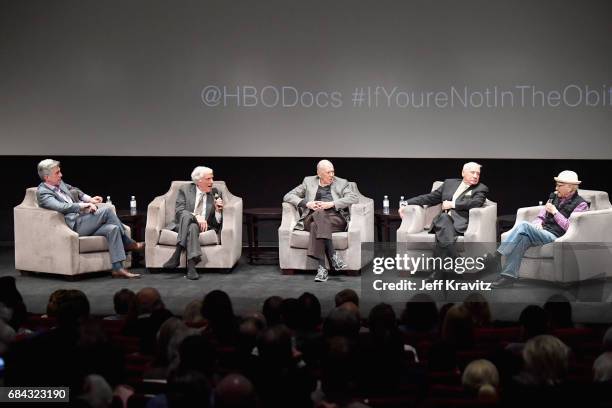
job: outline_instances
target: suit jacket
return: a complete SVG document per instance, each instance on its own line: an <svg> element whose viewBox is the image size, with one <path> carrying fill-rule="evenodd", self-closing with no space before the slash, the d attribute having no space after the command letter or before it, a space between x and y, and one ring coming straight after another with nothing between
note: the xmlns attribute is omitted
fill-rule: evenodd
<svg viewBox="0 0 612 408"><path fill-rule="evenodd" d="M167 229L176 230L182 216L192 216L195 209L195 203L197 196L197 187L193 182L180 187L177 194L175 206L175 219L166 227ZM207 195L206 208L207 219L206 220L210 229L214 229L217 234L218 234L222 227L222 219L219 223L215 217L214 202L214 194L217 193L221 199L222 198L221 193L214 187L211 192Z"/></svg>
<svg viewBox="0 0 612 408"><path fill-rule="evenodd" d="M80 203L86 194L79 189L61 181L59 187L60 190L65 194L71 197L74 202L70 203L64 199L61 195L48 187L44 182L40 183L37 189L37 200L40 207L60 212L60 213L64 214L66 224L72 229L75 227L76 221L80 214Z"/></svg>
<svg viewBox="0 0 612 408"><path fill-rule="evenodd" d="M451 210L453 222L456 231L463 234L467 228L469 220L469 210L472 208L483 207L488 191L488 187L482 183L478 184L471 186L458 197L455 202L455 208ZM442 185L437 189L428 194L421 195L408 200L408 205L426 205L430 206L440 204L444 201L451 201L454 194L462 181L461 179L446 179Z"/></svg>
<svg viewBox="0 0 612 408"><path fill-rule="evenodd" d="M301 216L295 228L297 230L304 230L304 220L313 210L301 205L314 200L319 186L319 176L309 176L304 178L303 182L285 195L283 201L294 205L301 210ZM347 223L350 221L350 205L358 202L359 198L353 191L348 181L342 178L336 177L331 185L331 192L335 209L344 217Z"/></svg>

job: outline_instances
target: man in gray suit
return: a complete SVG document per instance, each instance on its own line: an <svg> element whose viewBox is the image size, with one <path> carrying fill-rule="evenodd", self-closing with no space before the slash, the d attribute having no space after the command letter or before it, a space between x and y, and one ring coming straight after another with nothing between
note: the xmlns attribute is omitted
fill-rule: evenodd
<svg viewBox="0 0 612 408"><path fill-rule="evenodd" d="M222 227L223 200L219 191L213 187L213 170L203 166L198 166L192 172L191 176L193 183L180 187L176 199L174 222L166 227L178 233L176 249L173 255L162 267L167 268L177 268L180 262L181 251L186 250L187 256L187 272L186 279L197 280L199 276L195 266L201 261L203 255L200 244L200 233L206 233L214 235L213 239L218 240L218 236Z"/></svg>
<svg viewBox="0 0 612 408"><path fill-rule="evenodd" d="M124 227L113 210L108 206L98 206L104 200L99 196L92 197L84 193L79 189L62 181L62 175L59 162L51 159L44 159L38 165L38 173L42 181L39 185L37 191L37 199L40 207L63 213L67 225L81 236L103 236L107 238L112 265L112 276L123 278L140 278L139 274L128 272L123 266L123 262L126 258L125 250L140 251L144 250L144 243L137 243L126 235Z"/></svg>
<svg viewBox="0 0 612 408"><path fill-rule="evenodd" d="M353 191L349 183L346 179L336 177L333 165L329 160L321 160L317 165L317 175L305 177L302 183L285 195L283 201L295 205L301 212L301 216L294 229L310 231L310 237L307 255L317 260L319 264L315 281L319 282L326 281L328 277L328 271L324 264L326 255L332 267L337 270L346 269L346 264L333 249L332 238L332 233L346 230L350 217L349 206L358 202L358 197Z"/></svg>
<svg viewBox="0 0 612 408"><path fill-rule="evenodd" d="M474 162L469 162L464 164L462 171L462 179L446 179L440 187L432 192L409 199L407 203L411 205L442 205L442 212L432 220L431 232L436 234L436 256L445 257L457 257L455 245L456 237L464 234L467 229L469 221L469 210L473 208L482 207L485 202L489 187L480 182L480 173L481 165ZM429 279L439 278L441 274L436 270ZM403 217L401 210L399 215Z"/></svg>

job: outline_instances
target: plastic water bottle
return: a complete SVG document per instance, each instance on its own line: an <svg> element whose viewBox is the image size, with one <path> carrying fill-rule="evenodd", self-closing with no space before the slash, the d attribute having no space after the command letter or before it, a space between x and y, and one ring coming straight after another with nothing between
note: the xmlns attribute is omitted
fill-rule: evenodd
<svg viewBox="0 0 612 408"><path fill-rule="evenodd" d="M389 213L389 200L387 195L385 195L383 201L383 214L388 215Z"/></svg>
<svg viewBox="0 0 612 408"><path fill-rule="evenodd" d="M113 204L111 198L111 196L107 196L106 198L106 202L108 205L112 205Z"/></svg>
<svg viewBox="0 0 612 408"><path fill-rule="evenodd" d="M132 215L136 215L137 213L137 203L135 197L136 196L131 196L130 205L130 214Z"/></svg>
<svg viewBox="0 0 612 408"><path fill-rule="evenodd" d="M539 201L539 206L542 206L543 205L543 201Z"/></svg>
<svg viewBox="0 0 612 408"><path fill-rule="evenodd" d="M405 200L404 196L401 196L400 199L399 203L399 207L400 209L406 206L407 206L407 200Z"/></svg>

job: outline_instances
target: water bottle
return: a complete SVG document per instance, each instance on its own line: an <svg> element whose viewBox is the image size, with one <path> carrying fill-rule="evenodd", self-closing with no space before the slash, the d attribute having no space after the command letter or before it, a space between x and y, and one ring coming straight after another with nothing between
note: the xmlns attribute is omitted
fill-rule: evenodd
<svg viewBox="0 0 612 408"><path fill-rule="evenodd" d="M107 196L106 198L106 202L109 206L113 204L111 198L111 196Z"/></svg>
<svg viewBox="0 0 612 408"><path fill-rule="evenodd" d="M542 206L543 205L543 201L539 201L539 206Z"/></svg>
<svg viewBox="0 0 612 408"><path fill-rule="evenodd" d="M389 213L389 200L387 195L385 195L383 201L383 214L388 215Z"/></svg>
<svg viewBox="0 0 612 408"><path fill-rule="evenodd" d="M404 196L401 196L400 199L399 203L399 207L400 209L406 206L407 206L407 200L404 199Z"/></svg>
<svg viewBox="0 0 612 408"><path fill-rule="evenodd" d="M136 215L137 213L137 205L136 201L135 196L131 196L130 205L130 214L132 215Z"/></svg>

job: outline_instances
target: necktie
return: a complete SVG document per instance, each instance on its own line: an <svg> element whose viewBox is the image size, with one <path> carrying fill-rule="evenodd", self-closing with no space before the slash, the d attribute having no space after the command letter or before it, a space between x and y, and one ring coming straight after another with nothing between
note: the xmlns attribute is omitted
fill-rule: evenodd
<svg viewBox="0 0 612 408"><path fill-rule="evenodd" d="M204 198L204 194L199 194L199 200L196 206L194 211L195 215L202 215L203 204Z"/></svg>

